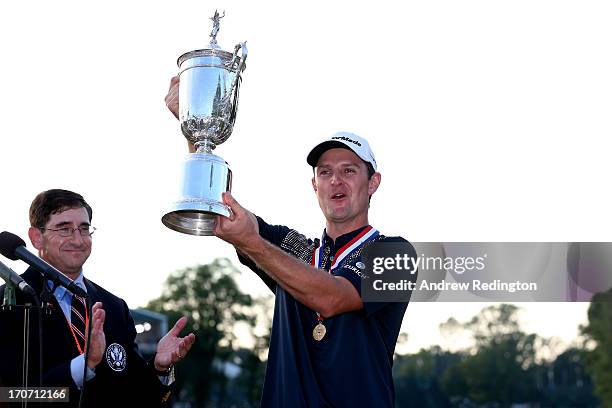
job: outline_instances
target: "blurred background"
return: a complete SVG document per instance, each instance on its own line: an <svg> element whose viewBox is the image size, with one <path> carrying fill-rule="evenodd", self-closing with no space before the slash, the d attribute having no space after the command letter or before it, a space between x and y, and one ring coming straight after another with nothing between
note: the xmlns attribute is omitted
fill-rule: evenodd
<svg viewBox="0 0 612 408"><path fill-rule="evenodd" d="M481 309L468 319L462 321L452 317L439 325L438 330L444 341L412 352L401 352L411 336L419 336L419 329L409 323L414 312L442 305L450 316L457 303L410 303L405 319L408 330L401 331L396 351L393 374L396 391L396 406L401 407L587 407L607 406L612 399L612 307L612 289L594 296L588 307L588 321L579 327L579 333L569 345L556 336L548 337L527 330L522 322L523 304L491 303L480 305ZM211 263L177 271L168 278L162 295L147 305L148 310L134 310L140 348L152 354L158 337L154 335L156 327L174 323L183 315L192 316L188 329L196 334L197 340L187 357L177 365L177 390L174 401L174 407L257 407L262 388L272 316L272 296L254 297L242 292L235 282L241 273L228 259L218 259ZM550 319L563 320L563 303L546 303L550 308Z"/></svg>

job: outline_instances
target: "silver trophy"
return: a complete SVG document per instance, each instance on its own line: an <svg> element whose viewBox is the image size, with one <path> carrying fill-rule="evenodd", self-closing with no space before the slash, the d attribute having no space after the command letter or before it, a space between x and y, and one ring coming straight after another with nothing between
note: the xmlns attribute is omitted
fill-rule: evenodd
<svg viewBox="0 0 612 408"><path fill-rule="evenodd" d="M230 216L230 209L222 202L222 192L231 191L232 173L227 162L222 158L212 153L216 146L226 141L231 135L236 116L239 88L247 54L246 43L238 43L232 52L224 51L218 46L216 38L219 30L219 20L225 16L215 11L210 42L208 48L187 52L178 58L180 80L179 91L179 118L183 135L194 145L197 151L189 155L185 161L182 187L180 196L162 218L163 224L173 230L192 235L212 235L217 215Z"/></svg>

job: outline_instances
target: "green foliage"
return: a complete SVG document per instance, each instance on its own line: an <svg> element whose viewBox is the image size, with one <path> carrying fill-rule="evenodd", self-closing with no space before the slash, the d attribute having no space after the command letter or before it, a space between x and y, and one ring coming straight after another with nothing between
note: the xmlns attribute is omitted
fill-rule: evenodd
<svg viewBox="0 0 612 408"><path fill-rule="evenodd" d="M210 264L193 267L175 272L167 279L162 296L150 302L146 308L168 315L170 327L183 315L188 316L189 320L185 333L192 331L196 336L196 341L186 358L177 365L177 389L182 400L191 400L194 406L206 406L214 393L215 406L229 405L226 397L228 393L229 380L223 369L230 363L240 363L247 361L248 370L262 370L263 362L251 351L236 351L234 346L235 338L234 327L239 323L245 323L252 328L256 322L256 316L252 309L254 302L250 296L241 292L233 278L238 272L228 259L216 259ZM242 390L254 400L259 398L260 385L253 381L255 389Z"/></svg>
<svg viewBox="0 0 612 408"><path fill-rule="evenodd" d="M557 357L552 364L542 368L543 378L549 379L544 384L545 389L543 406L560 407L592 407L599 406L597 398L593 394L593 389L590 377L585 372L585 351L575 348L569 348Z"/></svg>
<svg viewBox="0 0 612 408"><path fill-rule="evenodd" d="M510 335L520 333L518 319L518 307L508 304L502 304L497 306L490 306L485 308L469 322L464 325L464 329L471 331L477 346L496 344L502 342Z"/></svg>
<svg viewBox="0 0 612 408"><path fill-rule="evenodd" d="M517 403L562 407L594 407L599 403L592 393L592 383L584 368L586 363L605 407L612 407L612 360L612 317L610 305L612 295L608 291L606 301L596 297L589 310L589 325L583 332L597 345L593 351L569 349L550 362L537 362L536 357L537 348L547 344L546 340L520 330L517 306L504 304L485 308L469 322L461 323L452 318L440 328L449 337L466 333L474 340L473 346L458 352L451 352L435 346L412 355L396 356L394 367L397 406L424 407L507 407ZM255 300L240 291L234 280L237 271L227 259L218 259L211 263L175 272L167 280L162 296L150 302L147 308L167 315L171 325L183 315L190 317L187 329L197 334L196 343L184 361L178 364L177 388L181 400L190 402L193 407L258 406L265 370L265 356L269 342L269 334L255 335L256 318L272 307L263 300ZM255 342L251 349L236 349L235 325L247 325ZM224 370L229 365L241 368L236 378L230 378Z"/></svg>
<svg viewBox="0 0 612 408"><path fill-rule="evenodd" d="M440 387L439 378L445 371L451 368L459 362L462 357L458 354L444 351L437 345L428 349L422 349L417 354L399 355L395 358L393 373L396 391L396 405L400 407L404 406L428 408L437 408L449 406L448 398Z"/></svg>
<svg viewBox="0 0 612 408"><path fill-rule="evenodd" d="M595 387L595 392L600 398L602 402L602 407L612 407L612 288L606 292L594 295L588 311L589 325L583 328L583 332L595 345L594 349L587 352L586 363L587 369L593 379Z"/></svg>
<svg viewBox="0 0 612 408"><path fill-rule="evenodd" d="M526 334L519 330L517 306L503 304L485 308L469 322L463 325L463 329L470 331L475 342L474 348L452 370L448 370L442 377L442 388L451 395L465 397L477 403L498 402L505 406L513 402L520 402L534 400L536 393L533 368L535 360L535 342L537 337L533 334Z"/></svg>
<svg viewBox="0 0 612 408"><path fill-rule="evenodd" d="M397 406L432 407L509 407L515 404L526 404L530 406L559 407L595 407L599 403L592 393L591 381L584 368L584 351L570 348L550 362L536 360L536 351L547 346L550 342L533 334L524 333L520 327L517 306L502 304L485 308L467 323L461 323L452 318L439 327L446 337L470 338L474 341L472 346L458 352L450 352L435 346L412 355L396 356L394 367Z"/></svg>

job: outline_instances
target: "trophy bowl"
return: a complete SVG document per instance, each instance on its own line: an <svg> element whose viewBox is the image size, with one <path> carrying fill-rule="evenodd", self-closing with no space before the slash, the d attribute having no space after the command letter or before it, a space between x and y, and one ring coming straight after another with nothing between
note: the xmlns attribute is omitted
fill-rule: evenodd
<svg viewBox="0 0 612 408"><path fill-rule="evenodd" d="M233 53L221 49L215 42L221 16L215 11L209 48L191 51L179 56L178 61L180 82L179 89L179 119L182 132L186 139L195 146L196 152L189 155L183 164L183 175L179 199L174 202L162 218L162 223L170 229L192 235L212 235L218 215L229 217L230 208L222 202L222 193L231 191L232 173L226 160L212 153L216 146L226 141L231 136L236 116L241 75L244 70L247 53L246 43L240 43L235 46Z"/></svg>
<svg viewBox="0 0 612 408"><path fill-rule="evenodd" d="M212 49L204 49L192 51L182 55L178 60L180 81L179 90L179 117L183 134L197 148L204 143L209 143L212 150L216 146L226 141L231 135L235 120L239 83L239 73L241 58L234 54L222 50ZM242 43L237 46L243 48Z"/></svg>

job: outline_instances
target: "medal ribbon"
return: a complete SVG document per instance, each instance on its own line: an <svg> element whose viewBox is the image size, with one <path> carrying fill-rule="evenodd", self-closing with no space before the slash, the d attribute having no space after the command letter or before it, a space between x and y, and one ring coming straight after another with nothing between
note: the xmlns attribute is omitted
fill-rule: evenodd
<svg viewBox="0 0 612 408"><path fill-rule="evenodd" d="M379 231L369 225L367 227L336 252L332 258L333 262L328 272L331 274L343 259L357 250L365 243L379 237ZM324 233L318 247L314 249L311 261L311 265L320 269L324 269L322 264L323 262L322 252L323 253L325 233ZM319 312L316 312L318 322L321 323L323 319Z"/></svg>
<svg viewBox="0 0 612 408"><path fill-rule="evenodd" d="M331 274L341 261L351 254L366 242L374 239L379 236L379 231L371 226L367 226L366 228L346 244L339 249L333 257L333 263L329 271ZM324 269L322 265L323 260L322 259L323 246L325 234L324 234L320 242L318 247L315 248L311 261L311 265L320 269Z"/></svg>
<svg viewBox="0 0 612 408"><path fill-rule="evenodd" d="M379 234L378 230L377 230L371 226L367 226L364 230L345 245L338 250L334 256L333 263L330 269L332 271L338 266L341 261L351 254L356 250L363 244L368 241L375 239Z"/></svg>

